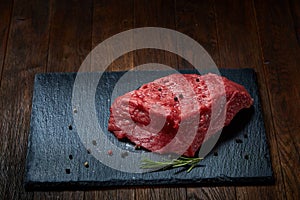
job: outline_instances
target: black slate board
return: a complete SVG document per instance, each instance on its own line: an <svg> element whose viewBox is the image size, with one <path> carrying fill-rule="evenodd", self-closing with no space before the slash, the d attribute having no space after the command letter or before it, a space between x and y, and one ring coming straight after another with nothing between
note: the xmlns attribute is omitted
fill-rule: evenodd
<svg viewBox="0 0 300 200"><path fill-rule="evenodd" d="M118 171L104 165L87 152L76 131L72 114L73 110L71 105L72 91L76 73L59 73L37 74L35 78L30 130L26 167L25 188L31 190L88 189L106 187L120 187L151 185L197 185L201 186L224 185L251 185L272 184L274 180L263 120L255 72L251 69L220 69L222 75L238 83L244 85L254 99L254 104L252 108L240 112L234 119L228 127L224 128L221 137L211 153L202 161L200 166L193 169L190 173L186 173L185 169L180 168L156 172L137 174ZM110 98L115 83L126 72L105 72L99 82L97 90L103 90L101 94L97 92L95 98L100 100L97 110L102 110L97 114L103 130L107 130L107 120L109 116L110 101L104 100ZM152 71L145 71L138 74L145 77L150 74L156 74L164 77L164 72ZM107 137L116 144L121 146L125 144L117 140L111 133L107 132ZM183 70L182 73L197 73L193 70ZM85 161L89 163L88 169L84 165Z"/></svg>

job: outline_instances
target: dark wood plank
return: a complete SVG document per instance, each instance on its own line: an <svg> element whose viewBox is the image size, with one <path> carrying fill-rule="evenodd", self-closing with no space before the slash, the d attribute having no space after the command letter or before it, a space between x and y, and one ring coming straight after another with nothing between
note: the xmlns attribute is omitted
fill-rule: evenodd
<svg viewBox="0 0 300 200"><path fill-rule="evenodd" d="M135 28L142 27L156 27L171 28L175 28L175 1L173 0L155 0L150 2L146 0L135 0L134 3L134 26Z"/></svg>
<svg viewBox="0 0 300 200"><path fill-rule="evenodd" d="M72 192L71 191L67 192L62 192L64 191L58 192L51 192L45 191L43 192L36 192L35 191L33 200L48 199L64 199L69 200L76 199L84 199L84 192L80 191L76 191Z"/></svg>
<svg viewBox="0 0 300 200"><path fill-rule="evenodd" d="M264 117L266 124L266 128L268 135L269 142L271 146L271 151L273 166L278 166L279 164L276 140L275 136L273 134L272 125L270 122L271 116L267 114L270 112L268 95L266 92L267 89L265 83L262 58L256 24L252 1L230 1L224 1L216 5L217 20L217 24L219 39L218 38L219 44L222 67L243 68L253 68L257 71L259 86L260 84L261 97L264 112L267 113ZM238 199L272 198L283 197L281 196L285 193L281 191L284 189L278 185L271 187L267 186L251 187L236 187L236 194ZM279 169L280 168L274 169L276 178L281 177Z"/></svg>
<svg viewBox="0 0 300 200"><path fill-rule="evenodd" d="M175 29L175 0L155 0L150 2L146 0L136 0L134 3L134 28L151 27L158 27L171 29ZM135 66L147 63L160 63L176 69L178 65L177 56L173 54L164 51L152 49L147 49L143 50L139 50L135 52L134 57L134 64ZM165 41L160 41L165 43L170 42L175 43L172 41L163 40Z"/></svg>
<svg viewBox="0 0 300 200"><path fill-rule="evenodd" d="M180 192L177 192L175 188L166 188L148 187L150 188L139 189L135 199L138 200L152 200L161 199L176 200L180 200L187 199L186 194L184 191ZM174 195L174 192L176 192L176 195Z"/></svg>
<svg viewBox="0 0 300 200"><path fill-rule="evenodd" d="M236 189L236 193L237 199L270 199L270 200L275 196L274 193L275 192L274 186L248 186L246 187L237 187ZM281 199L281 197L277 197L277 199Z"/></svg>
<svg viewBox="0 0 300 200"><path fill-rule="evenodd" d="M47 66L47 72L69 72L76 71L80 68L81 63L90 51L91 49L92 21L92 0L70 1L60 1L51 1L52 5L51 14L51 25ZM84 191L80 192L34 192L34 199L47 199L51 198L64 199L84 199Z"/></svg>
<svg viewBox="0 0 300 200"><path fill-rule="evenodd" d="M300 44L300 2L296 0L290 0L290 8L294 23L295 33L297 37L298 43L299 46Z"/></svg>
<svg viewBox="0 0 300 200"><path fill-rule="evenodd" d="M1 81L2 76L2 72L3 68L5 55L7 44L9 30L11 19L11 18L13 3L12 1L6 0L7 1L2 1L0 5L0 47L0 81ZM1 86L1 82L0 82L0 86Z"/></svg>
<svg viewBox="0 0 300 200"><path fill-rule="evenodd" d="M49 56L47 68L47 72L64 72L77 71L81 64L84 59L91 50L92 20L92 0L84 1L86 0L82 0L78 1L75 0L71 1L52 1L53 6L52 13L51 28L49 50Z"/></svg>
<svg viewBox="0 0 300 200"><path fill-rule="evenodd" d="M93 38L92 44L93 48L94 48L103 41L114 35L119 33L133 28L133 0L125 1L115 0L110 1L95 1L94 5L93 24L93 34L92 38ZM129 53L122 56L115 61L110 65L108 69L109 71L124 70L130 70L133 66L133 53Z"/></svg>
<svg viewBox="0 0 300 200"><path fill-rule="evenodd" d="M277 184L284 188L285 192L281 191L286 199L299 199L300 176L298 168L300 163L299 155L300 139L299 130L300 132L299 105L299 100L300 82L299 78L300 52L300 48L297 42L297 38L293 24L293 21L288 1L255 1L255 5L260 36L261 40L264 59L269 61L264 64L266 82L268 89L268 94L270 98L270 102L271 112L273 116L272 120L277 141L277 148L279 152L279 157L281 169L282 177L278 177Z"/></svg>
<svg viewBox="0 0 300 200"><path fill-rule="evenodd" d="M259 47L256 28L255 20L251 1L243 2L245 1L228 0L216 3L217 27L218 31L218 37L220 53L221 65L222 68L258 68L261 64L261 56L259 51Z"/></svg>
<svg viewBox="0 0 300 200"><path fill-rule="evenodd" d="M147 27L160 27L172 29L175 29L175 0L156 0L152 1L140 0L134 0L134 28ZM139 50L134 53L134 66L135 66L147 63L161 63L176 69L178 65L177 56L163 51L155 50L151 50ZM140 188L136 189L135 199L186 199L186 188L146 188L148 189Z"/></svg>
<svg viewBox="0 0 300 200"><path fill-rule="evenodd" d="M16 0L14 4L5 58L3 72L3 77L1 81L0 96L0 107L1 111L0 116L0 139L1 143L0 147L1 173L1 194L0 199L33 199L33 193L25 192L23 185L24 170L27 147L27 140L30 120L31 102L33 86L33 81L35 73L45 71L45 67L47 62L47 57L49 33L49 11L50 7L48 1L30 1Z"/></svg>
<svg viewBox="0 0 300 200"><path fill-rule="evenodd" d="M220 199L220 200L225 199L236 199L235 189L234 188L226 187L214 187L210 188L202 188L200 191L199 188L189 188L188 191L188 199L203 200Z"/></svg>
<svg viewBox="0 0 300 200"><path fill-rule="evenodd" d="M217 66L221 66L221 64L218 46L218 39L217 34L216 23L215 8L214 1L199 1L191 0L187 1L181 0L177 0L176 11L176 28L177 30L186 34L194 39L202 45L207 51L211 56L217 65ZM187 195L188 199L235 199L235 187L194 187L188 187L187 190ZM187 68L185 67L189 66L181 60L179 60L181 67Z"/></svg>
<svg viewBox="0 0 300 200"><path fill-rule="evenodd" d="M106 189L89 191L85 191L85 198L83 199L93 199L110 200L126 200L135 199L135 193L134 189L129 188L125 189L120 188L116 189Z"/></svg>
<svg viewBox="0 0 300 200"><path fill-rule="evenodd" d="M93 199L110 200L118 200L117 195L117 190L111 189L106 189L108 190L103 190L99 191L101 190L87 191L86 190L85 195L84 199Z"/></svg>
<svg viewBox="0 0 300 200"><path fill-rule="evenodd" d="M118 200L122 200L135 199L135 190L133 189L117 189L117 193L116 198Z"/></svg>
<svg viewBox="0 0 300 200"><path fill-rule="evenodd" d="M0 11L1 9L0 16L0 64L0 89L1 87L2 71L3 69L6 50L8 37L10 22L11 21L12 9L13 5L11 1L4 1L0 6ZM1 168L0 175L0 198L4 198L5 191L6 187L5 179L6 173L5 175ZM3 166L4 160L4 155L0 154L0 165Z"/></svg>
<svg viewBox="0 0 300 200"><path fill-rule="evenodd" d="M221 65L219 55L217 36L216 23L214 8L214 0L205 1L189 0L188 1L184 0L176 0L176 30L177 30L187 35L197 41L201 45L202 45L212 58L217 65L217 66ZM192 67L184 63L184 61L180 60L179 61L181 64L180 68L188 68Z"/></svg>

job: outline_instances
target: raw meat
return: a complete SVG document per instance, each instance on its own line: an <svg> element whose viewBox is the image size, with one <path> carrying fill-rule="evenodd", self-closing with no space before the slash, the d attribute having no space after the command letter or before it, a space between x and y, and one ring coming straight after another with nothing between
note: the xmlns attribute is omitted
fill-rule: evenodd
<svg viewBox="0 0 300 200"><path fill-rule="evenodd" d="M110 109L110 116L108 128L119 139L127 138L137 145L156 153L173 153L182 154L190 157L194 156L196 151L200 148L201 144L214 134L225 126L229 124L233 117L243 108L248 108L253 104L253 100L244 87L223 77L210 73L205 75L187 74L173 74L143 85L138 89L125 94L115 99Z"/></svg>

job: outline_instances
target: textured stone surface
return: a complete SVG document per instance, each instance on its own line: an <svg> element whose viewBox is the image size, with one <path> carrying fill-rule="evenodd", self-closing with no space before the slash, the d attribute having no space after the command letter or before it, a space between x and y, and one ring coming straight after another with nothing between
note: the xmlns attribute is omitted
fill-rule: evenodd
<svg viewBox="0 0 300 200"><path fill-rule="evenodd" d="M269 184L274 182L272 169L260 104L259 93L254 70L248 69L222 69L220 74L246 87L254 100L254 105L249 109L241 111L234 119L228 127L224 128L221 137L211 153L201 162L199 167L194 168L190 173L186 173L185 168L180 168L163 171L139 174L124 173L107 167L97 160L86 150L77 134L73 119L73 110L71 104L72 91L76 73L60 73L40 74L36 75L34 91L26 168L25 187L29 189L87 189L104 187L154 185L199 185L203 186L220 185L248 185ZM110 96L115 84L125 72L108 72L103 74L99 82L95 98L97 112L99 122L103 130L107 130L107 121L109 116ZM107 137L115 144L123 148L127 147L124 142L119 142L111 133L107 132ZM169 73L153 72L139 72L138 76L147 77L154 74L161 77ZM125 93L128 88L123 85L118 92ZM182 73L195 73L195 71L186 70ZM88 168L84 165L88 161ZM98 92L101 88L102 93Z"/></svg>

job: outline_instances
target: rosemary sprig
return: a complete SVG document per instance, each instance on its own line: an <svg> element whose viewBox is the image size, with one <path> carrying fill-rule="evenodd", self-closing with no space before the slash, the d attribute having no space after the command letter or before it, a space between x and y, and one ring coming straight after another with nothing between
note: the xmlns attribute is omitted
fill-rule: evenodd
<svg viewBox="0 0 300 200"><path fill-rule="evenodd" d="M195 167L197 163L201 161L204 158L192 158L181 156L179 158L175 159L168 160L166 159L163 161L154 161L148 158L144 158L141 160L141 164L140 168L145 169L162 169L164 170L168 168L175 168L185 166L190 166L187 171L188 172L189 172Z"/></svg>

